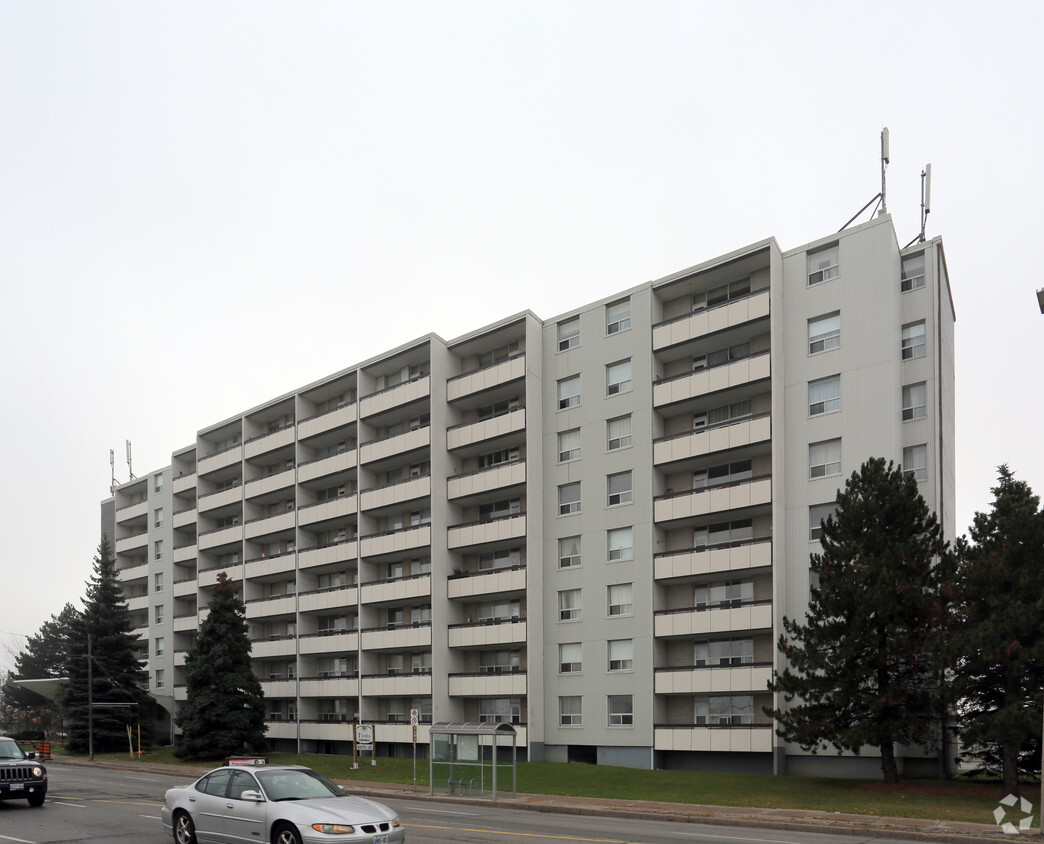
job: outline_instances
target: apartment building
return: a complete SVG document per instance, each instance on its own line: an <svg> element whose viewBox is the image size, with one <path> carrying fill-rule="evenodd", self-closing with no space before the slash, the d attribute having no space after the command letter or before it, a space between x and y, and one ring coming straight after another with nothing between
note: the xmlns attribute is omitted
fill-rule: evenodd
<svg viewBox="0 0 1044 844"><path fill-rule="evenodd" d="M411 711L418 713L421 754L432 721L507 722L528 759L668 768L874 772L876 760L807 756L778 740L762 708L776 703L767 691L783 616L801 617L809 597L809 557L839 485L869 456L885 456L914 474L949 538L954 536L954 314L940 239L899 248L890 217L883 216L785 253L771 238L545 321L527 311L448 342L433 333L200 430L194 443L173 453L170 465L119 487L102 504L102 531L114 539L117 565L147 658L153 695L169 714L184 701L184 661L221 571L240 584L268 712L268 736L275 749L350 754L352 721L374 723L379 754L412 753ZM907 772L936 765L921 752L906 750Z"/></svg>

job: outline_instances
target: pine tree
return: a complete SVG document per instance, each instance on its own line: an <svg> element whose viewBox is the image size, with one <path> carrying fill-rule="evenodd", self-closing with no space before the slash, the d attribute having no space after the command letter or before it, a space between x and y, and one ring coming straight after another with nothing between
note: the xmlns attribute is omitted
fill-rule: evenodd
<svg viewBox="0 0 1044 844"><path fill-rule="evenodd" d="M972 543L959 542L954 627L950 648L954 666L953 691L957 700L962 742L969 757L978 760L984 768L1002 771L1005 793L1019 795L1018 771L1032 773L1039 770L1044 672L1044 516L1039 499L1025 482L1017 481L1006 465L1001 466L990 513L976 512L970 531Z"/></svg>
<svg viewBox="0 0 1044 844"><path fill-rule="evenodd" d="M111 546L107 537L103 537L94 560L94 572L87 584L83 611L75 615L70 627L65 675L69 679L61 696L69 748L75 752L83 752L89 749L88 688L89 667L92 680L94 704L120 704L124 706L97 706L93 713L93 748L98 752L122 750L128 748L128 725L132 728L136 745L138 723L151 723L152 705L145 690L149 678L137 653L139 644L116 571ZM141 731L143 744L149 740L148 729ZM89 666L88 646L92 654Z"/></svg>
<svg viewBox="0 0 1044 844"><path fill-rule="evenodd" d="M44 623L36 634L28 637L25 647L15 657L15 670L10 674L4 689L5 700L8 706L28 711L33 719L43 728L49 725L56 715L56 704L36 692L15 685L11 680L59 678L63 676L68 659L70 632L78 614L74 606L67 603L60 613Z"/></svg>
<svg viewBox="0 0 1044 844"><path fill-rule="evenodd" d="M182 728L182 739L174 753L181 758L218 758L236 753L256 751L263 747L266 728L264 721L264 698L260 683L251 668L250 655L251 649L245 617L245 606L236 593L235 585L222 571L209 605L209 612L186 659L187 700L185 706L176 714L176 723Z"/></svg>
<svg viewBox="0 0 1044 844"><path fill-rule="evenodd" d="M769 689L782 694L786 705L772 712L777 721L776 734L814 754L827 746L857 754L867 746L879 749L884 780L898 783L894 744L933 746L940 729L939 682L932 655L941 618L939 562L949 553L938 522L918 491L915 479L880 458L872 458L850 477L838 493L836 513L822 524L822 553L812 555L810 565L819 585L813 585L804 624L786 617L778 645L789 666L775 675Z"/></svg>

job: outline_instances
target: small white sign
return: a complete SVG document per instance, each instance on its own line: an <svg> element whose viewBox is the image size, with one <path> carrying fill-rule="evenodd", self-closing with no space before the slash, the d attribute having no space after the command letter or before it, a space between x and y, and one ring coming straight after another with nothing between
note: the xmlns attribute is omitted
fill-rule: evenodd
<svg viewBox="0 0 1044 844"><path fill-rule="evenodd" d="M411 726L417 727L419 721L419 711L416 709L411 709L410 718L411 716Z"/></svg>
<svg viewBox="0 0 1044 844"><path fill-rule="evenodd" d="M373 740L373 725L357 725L355 729L355 739L358 744L372 744Z"/></svg>

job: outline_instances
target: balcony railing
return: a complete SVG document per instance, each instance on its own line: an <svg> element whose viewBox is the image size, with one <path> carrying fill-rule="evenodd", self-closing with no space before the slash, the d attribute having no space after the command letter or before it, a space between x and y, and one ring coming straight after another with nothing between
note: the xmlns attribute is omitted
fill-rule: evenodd
<svg viewBox="0 0 1044 844"><path fill-rule="evenodd" d="M683 496L689 496L697 493L710 492L716 490L739 487L752 484L772 477L771 472L733 481L708 483L704 486L668 492L662 495L654 497L654 501L667 500Z"/></svg>
<svg viewBox="0 0 1044 844"><path fill-rule="evenodd" d="M726 609L736 609L754 606L772 605L772 598L764 599L745 600L739 599L714 602L686 607L655 611L653 616L662 617Z"/></svg>
<svg viewBox="0 0 1044 844"><path fill-rule="evenodd" d="M671 441L678 439L692 436L707 431L717 430L734 426L750 422L756 419L766 418L771 416L770 412L749 415L739 418L730 419L722 422L710 424L701 427L683 431L679 433L657 438L653 440L654 444Z"/></svg>
<svg viewBox="0 0 1044 844"><path fill-rule="evenodd" d="M654 329L667 325L686 320L697 314L709 313L736 303L750 298L766 291L767 287L762 289L754 290L708 307L688 312L676 317L656 323L651 327Z"/></svg>

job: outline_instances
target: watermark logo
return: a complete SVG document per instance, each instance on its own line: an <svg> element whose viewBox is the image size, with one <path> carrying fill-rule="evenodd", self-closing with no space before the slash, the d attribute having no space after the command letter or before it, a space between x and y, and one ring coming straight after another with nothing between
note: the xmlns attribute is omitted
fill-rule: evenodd
<svg viewBox="0 0 1044 844"><path fill-rule="evenodd" d="M1030 830L1033 821L1032 804L1026 798L1018 798L1012 794L1008 794L999 801L999 805L994 811L995 820L1005 834L1015 835L1024 830ZM1016 823L1011 819L1020 813L1022 817ZM1018 804L1018 812L1014 807Z"/></svg>

